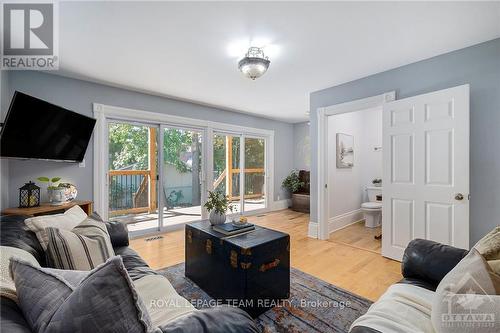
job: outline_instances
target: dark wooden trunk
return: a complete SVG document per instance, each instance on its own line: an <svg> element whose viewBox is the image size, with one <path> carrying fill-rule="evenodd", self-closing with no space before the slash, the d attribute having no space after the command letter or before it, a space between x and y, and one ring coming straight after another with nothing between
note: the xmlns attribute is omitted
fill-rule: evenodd
<svg viewBox="0 0 500 333"><path fill-rule="evenodd" d="M256 226L256 230L239 236L227 237L213 230L208 222L204 221L186 225L185 233L186 241L186 252L185 275L189 278L212 297L219 301L239 306L255 318L280 301L289 297L290 287L290 242L289 235L269 229Z"/></svg>

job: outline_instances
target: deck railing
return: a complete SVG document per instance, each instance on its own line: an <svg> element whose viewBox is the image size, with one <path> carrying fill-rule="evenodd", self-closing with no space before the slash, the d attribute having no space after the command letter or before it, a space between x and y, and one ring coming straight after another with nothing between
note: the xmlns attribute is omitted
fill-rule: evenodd
<svg viewBox="0 0 500 333"><path fill-rule="evenodd" d="M224 169L218 176L214 172L214 176L217 176L213 184L213 189L220 189L222 188L231 201L237 200L241 199L239 194L240 190L239 178L240 170L239 168L229 169L230 170ZM248 168L244 169L245 175L245 192L244 199L258 198L264 196L265 168Z"/></svg>
<svg viewBox="0 0 500 333"><path fill-rule="evenodd" d="M151 172L148 170L111 170L108 172L109 178L109 215L114 216L128 214L142 213L156 210L156 200L153 201L150 199L151 195Z"/></svg>

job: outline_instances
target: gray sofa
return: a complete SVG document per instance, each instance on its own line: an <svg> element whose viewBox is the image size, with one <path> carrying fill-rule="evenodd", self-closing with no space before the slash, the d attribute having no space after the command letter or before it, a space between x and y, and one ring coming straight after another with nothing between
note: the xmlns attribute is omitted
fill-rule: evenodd
<svg viewBox="0 0 500 333"><path fill-rule="evenodd" d="M177 332L188 332L192 333L201 332L259 332L257 326L248 314L240 309L229 307L216 307L209 309L196 311L173 320L159 327L160 331L164 333ZM0 245L14 247L22 249L33 255L42 267L46 267L45 254L34 233L24 228L24 220L27 216L12 215L0 216ZM115 254L121 256L125 267L130 277L134 281L146 275L157 274L134 250L129 247L128 231L121 223L105 222L110 235ZM5 297L0 297L0 331L12 333L27 333L32 331L23 316L22 311L14 301Z"/></svg>

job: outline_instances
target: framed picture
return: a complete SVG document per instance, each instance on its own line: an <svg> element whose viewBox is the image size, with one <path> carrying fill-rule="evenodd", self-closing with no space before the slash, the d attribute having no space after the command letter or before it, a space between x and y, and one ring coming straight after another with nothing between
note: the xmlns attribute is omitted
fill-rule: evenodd
<svg viewBox="0 0 500 333"><path fill-rule="evenodd" d="M336 164L337 168L352 168L354 164L354 149L353 151L354 143L354 139L352 135L341 133L336 133Z"/></svg>

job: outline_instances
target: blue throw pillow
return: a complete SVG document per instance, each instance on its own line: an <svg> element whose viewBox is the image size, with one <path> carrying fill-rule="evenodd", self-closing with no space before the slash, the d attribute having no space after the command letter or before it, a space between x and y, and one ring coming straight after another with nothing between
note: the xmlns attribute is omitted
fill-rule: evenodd
<svg viewBox="0 0 500 333"><path fill-rule="evenodd" d="M94 333L103 332L147 332L152 330L151 320L143 303L136 292L120 257L116 256L89 272L77 271L68 271L37 267L23 261L12 259L10 263L10 271L16 287L19 303L25 318L30 326L33 332L90 332Z"/></svg>

